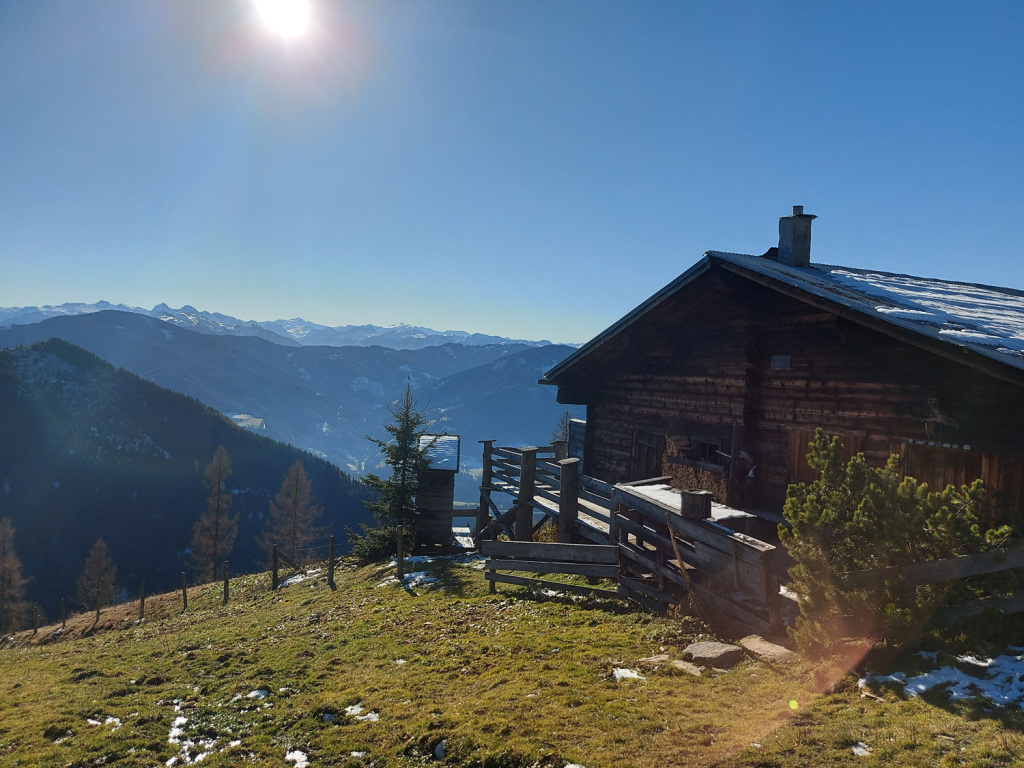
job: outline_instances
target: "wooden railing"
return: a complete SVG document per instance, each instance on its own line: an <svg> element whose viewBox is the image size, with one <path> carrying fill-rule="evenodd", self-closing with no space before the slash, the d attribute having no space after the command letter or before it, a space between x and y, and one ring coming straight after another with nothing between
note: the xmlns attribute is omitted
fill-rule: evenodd
<svg viewBox="0 0 1024 768"><path fill-rule="evenodd" d="M661 612L688 592L709 612L727 616L761 632L779 632L782 624L774 546L729 529L710 519L710 500L705 515L682 515L682 505L673 508L642 493L642 485L665 482L667 478L615 485L581 474L578 458L557 459L554 447L495 448L492 441L484 441L481 499L477 519L477 545L502 533L515 542L532 541L534 530L549 519L558 521L558 542L568 544L618 545L620 556L619 594ZM508 494L515 499L512 508L502 514L492 497L495 493ZM534 525L534 510L543 515Z"/></svg>

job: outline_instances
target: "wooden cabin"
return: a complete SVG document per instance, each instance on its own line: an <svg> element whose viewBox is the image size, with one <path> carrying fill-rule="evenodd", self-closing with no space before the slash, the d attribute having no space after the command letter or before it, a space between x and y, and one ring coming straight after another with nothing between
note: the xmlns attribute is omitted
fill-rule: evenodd
<svg viewBox="0 0 1024 768"><path fill-rule="evenodd" d="M587 405L583 473L615 483L668 474L678 487L712 490L717 501L744 508L780 512L788 483L813 479L804 457L816 426L842 438L848 456L860 451L875 465L898 453L902 471L936 489L981 478L1009 504L1021 508L1024 479L1024 293L1016 290L810 263L810 216L795 206L793 215L780 220L780 244L760 257L708 251L694 266L551 370L541 382L557 386L559 403Z"/></svg>
<svg viewBox="0 0 1024 768"><path fill-rule="evenodd" d="M459 472L460 456L460 437L451 435L422 435L419 440L419 447L426 450L430 463L427 469L419 471L416 500L418 518L417 529L422 544L433 545L447 545L451 543L455 475Z"/></svg>

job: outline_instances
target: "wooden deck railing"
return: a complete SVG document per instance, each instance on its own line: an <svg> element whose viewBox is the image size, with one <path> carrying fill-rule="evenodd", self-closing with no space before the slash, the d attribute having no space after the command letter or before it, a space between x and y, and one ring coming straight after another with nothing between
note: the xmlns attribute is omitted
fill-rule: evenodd
<svg viewBox="0 0 1024 768"><path fill-rule="evenodd" d="M581 474L578 458L557 459L555 447L495 448L492 441L483 441L483 474L477 520L477 543L493 539L500 533L517 542L532 541L534 531L548 519L557 521L559 543L617 545L620 553L619 594L654 609L662 611L688 591L706 607L765 633L780 630L782 623L778 584L774 565L775 547L727 528L709 519L693 519L683 516L681 506L676 509L643 494L642 485L663 481L667 478L615 485ZM511 509L501 513L491 494L507 494L514 499ZM542 514L535 525L534 511Z"/></svg>

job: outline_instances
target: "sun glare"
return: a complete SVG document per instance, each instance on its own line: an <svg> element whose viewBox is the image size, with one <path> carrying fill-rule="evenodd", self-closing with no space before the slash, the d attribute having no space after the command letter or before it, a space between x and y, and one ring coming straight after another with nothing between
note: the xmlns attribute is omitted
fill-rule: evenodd
<svg viewBox="0 0 1024 768"><path fill-rule="evenodd" d="M293 38L301 36L307 31L310 21L310 5L309 0L255 0L255 7L261 21L269 30L285 38Z"/></svg>

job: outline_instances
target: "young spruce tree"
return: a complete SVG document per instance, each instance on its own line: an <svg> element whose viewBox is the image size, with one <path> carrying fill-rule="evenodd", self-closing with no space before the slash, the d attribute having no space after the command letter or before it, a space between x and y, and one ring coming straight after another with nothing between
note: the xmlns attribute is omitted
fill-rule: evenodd
<svg viewBox="0 0 1024 768"><path fill-rule="evenodd" d="M298 563L302 557L301 550L323 532L315 523L324 510L313 503L311 484L301 461L296 461L290 469L274 501L270 502L270 514L264 530L262 548L269 553L276 544L282 553L294 563Z"/></svg>
<svg viewBox="0 0 1024 768"><path fill-rule="evenodd" d="M230 513L232 497L227 488L227 480L232 472L230 458L224 446L219 446L211 462L205 470L205 485L209 492L206 510L194 524L191 551L192 564L199 580L216 580L220 560L227 558L232 550L238 530L238 516Z"/></svg>
<svg viewBox="0 0 1024 768"><path fill-rule="evenodd" d="M27 580L23 575L22 564L14 550L13 539L15 531L9 518L2 518L0 522L0 635L16 630L25 608L24 589Z"/></svg>
<svg viewBox="0 0 1024 768"><path fill-rule="evenodd" d="M77 582L78 600L85 608L95 610L97 623L100 615L100 609L113 601L115 590L116 567L111 563L107 545L101 537L94 544L87 558L83 572L79 577Z"/></svg>
<svg viewBox="0 0 1024 768"><path fill-rule="evenodd" d="M406 393L389 408L395 420L384 427L391 437L387 441L366 436L369 440L378 446L392 472L387 479L371 473L361 481L377 492L377 499L364 502L379 524L378 529L370 529L364 526L362 536L349 530L349 538L356 556L364 560L394 552L395 529L402 524L413 538L417 514L416 499L419 472L429 465L428 446L420 447L420 438L426 434L427 410L416 407L411 391L411 385L407 385Z"/></svg>

